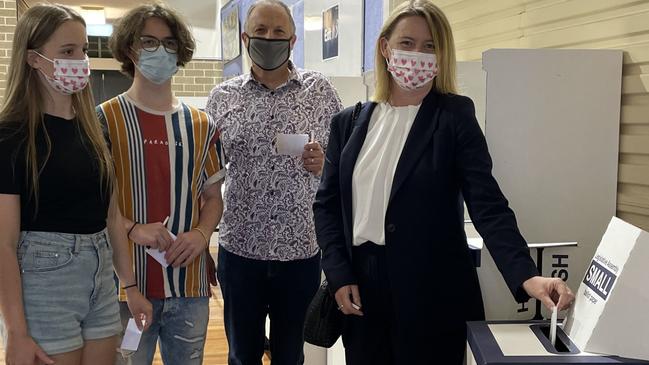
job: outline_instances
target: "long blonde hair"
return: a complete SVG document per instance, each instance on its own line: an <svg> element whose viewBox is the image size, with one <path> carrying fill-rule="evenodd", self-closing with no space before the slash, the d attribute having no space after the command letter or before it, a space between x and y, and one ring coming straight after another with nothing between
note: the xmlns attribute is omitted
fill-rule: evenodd
<svg viewBox="0 0 649 365"><path fill-rule="evenodd" d="M442 11L429 0L409 0L396 7L384 24L378 37L375 52L375 89L372 100L376 102L385 102L389 100L391 89L391 77L387 69L386 61L381 52L381 38L389 39L399 21L405 17L418 16L422 17L427 21L434 43L439 72L433 82L433 89L442 94L457 93L456 80L456 59L454 42L450 24Z"/></svg>
<svg viewBox="0 0 649 365"><path fill-rule="evenodd" d="M27 62L29 49L43 53L41 49L60 25L68 21L77 21L86 26L85 22L80 15L68 7L56 4L38 4L27 10L21 17L16 26L12 49L11 61L9 66L6 92L3 104L0 110L0 128L11 122L21 122L19 132L24 136L25 150L26 172L29 182L31 196L34 198L35 206L38 207L39 185L39 177L51 153L51 141L44 126L44 112L45 100L48 96L37 70L33 69ZM95 110L91 87L89 85L82 91L72 95L72 105L76 113L77 125L94 155L98 164L102 188L112 189L112 160ZM37 136L41 131L45 138L45 155L39 159L37 147Z"/></svg>

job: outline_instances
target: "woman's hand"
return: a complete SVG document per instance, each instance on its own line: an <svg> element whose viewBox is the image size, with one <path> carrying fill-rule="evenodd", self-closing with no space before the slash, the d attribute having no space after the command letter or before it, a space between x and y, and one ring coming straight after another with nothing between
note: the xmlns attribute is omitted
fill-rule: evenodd
<svg viewBox="0 0 649 365"><path fill-rule="evenodd" d="M34 365L35 363L54 364L54 361L46 355L44 351L38 346L30 336L26 334L20 335L13 335L10 333L7 338L5 359L6 365Z"/></svg>
<svg viewBox="0 0 649 365"><path fill-rule="evenodd" d="M152 305L140 292L137 287L132 287L126 290L128 308L132 315L138 328L143 331L147 330L150 326L153 318L152 313ZM144 326L142 323L144 320Z"/></svg>
<svg viewBox="0 0 649 365"><path fill-rule="evenodd" d="M540 276L536 276L527 280L523 283L523 287L529 296L539 300L551 311L555 305L559 311L567 308L571 305L575 298L574 294L562 279L558 278L548 278Z"/></svg>
<svg viewBox="0 0 649 365"><path fill-rule="evenodd" d="M335 299L338 305L338 309L346 315L350 315L351 314L359 316L364 316L361 310L361 299L359 294L358 285L347 285L338 289L335 294Z"/></svg>

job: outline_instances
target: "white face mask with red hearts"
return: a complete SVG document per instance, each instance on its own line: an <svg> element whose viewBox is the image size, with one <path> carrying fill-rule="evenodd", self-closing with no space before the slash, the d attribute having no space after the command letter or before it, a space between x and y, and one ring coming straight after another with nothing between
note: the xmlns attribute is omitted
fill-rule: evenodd
<svg viewBox="0 0 649 365"><path fill-rule="evenodd" d="M391 74L396 83L402 88L406 90L415 90L424 87L435 78L438 73L436 54L428 53L415 52L392 49L390 58L387 62L387 69Z"/></svg>
<svg viewBox="0 0 649 365"><path fill-rule="evenodd" d="M43 71L39 69L52 88L65 95L70 95L82 91L88 84L90 75L89 60L87 56L83 59L79 60L71 59L56 59L52 60L35 51L39 56L51 62L54 67L53 77L46 75Z"/></svg>

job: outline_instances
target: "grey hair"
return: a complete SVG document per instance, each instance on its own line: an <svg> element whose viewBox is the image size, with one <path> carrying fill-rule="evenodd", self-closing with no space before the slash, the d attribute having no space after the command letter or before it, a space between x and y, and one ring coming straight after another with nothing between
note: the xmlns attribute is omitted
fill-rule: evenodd
<svg viewBox="0 0 649 365"><path fill-rule="evenodd" d="M248 27L248 23L251 15L255 8L256 8L260 5L276 5L282 7L286 12L291 24L293 35L296 31L296 26L290 8L283 1L279 0L257 0L252 4L248 10L245 23L243 28L247 31Z"/></svg>

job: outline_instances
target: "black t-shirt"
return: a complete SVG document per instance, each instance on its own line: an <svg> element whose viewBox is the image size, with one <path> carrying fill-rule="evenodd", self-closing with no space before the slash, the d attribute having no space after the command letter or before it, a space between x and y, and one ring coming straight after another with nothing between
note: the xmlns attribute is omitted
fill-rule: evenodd
<svg viewBox="0 0 649 365"><path fill-rule="evenodd" d="M110 196L106 183L101 184L97 158L75 120L69 120L45 114L44 124L51 141L51 152L40 175L38 205L37 209L30 187L30 173L26 169L26 142L24 130L19 123L0 123L0 194L20 194L21 208L21 230L85 234L98 232L105 228ZM46 143L44 135L41 131L36 138L40 167L45 157Z"/></svg>

